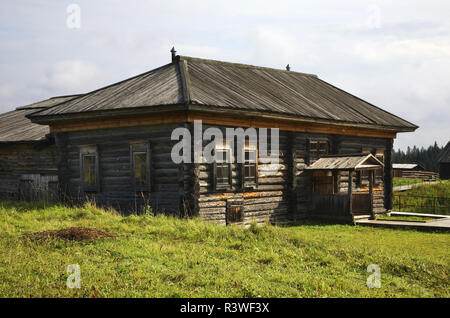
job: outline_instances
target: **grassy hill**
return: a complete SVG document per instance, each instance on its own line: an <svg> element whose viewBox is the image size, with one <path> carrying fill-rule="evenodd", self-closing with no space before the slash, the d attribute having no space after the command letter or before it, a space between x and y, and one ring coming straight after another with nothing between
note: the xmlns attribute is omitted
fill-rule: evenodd
<svg viewBox="0 0 450 318"><path fill-rule="evenodd" d="M450 180L439 180L432 184L426 184L414 187L409 190L401 192L394 192L395 195L393 199L393 210L411 212L430 213L450 215Z"/></svg>
<svg viewBox="0 0 450 318"><path fill-rule="evenodd" d="M339 225L306 224L289 227L268 226L247 228L215 226L196 219L185 220L161 216L121 216L113 211L105 211L89 205L80 208L4 202L0 206L0 297L259 297L439 297L450 297L449 275L450 269L450 234ZM39 240L25 237L25 233L64 228L83 227L94 228L120 236L84 242L61 239ZM78 264L81 269L81 289L66 288L68 264ZM368 264L378 264L381 269L381 288L369 289L366 285Z"/></svg>

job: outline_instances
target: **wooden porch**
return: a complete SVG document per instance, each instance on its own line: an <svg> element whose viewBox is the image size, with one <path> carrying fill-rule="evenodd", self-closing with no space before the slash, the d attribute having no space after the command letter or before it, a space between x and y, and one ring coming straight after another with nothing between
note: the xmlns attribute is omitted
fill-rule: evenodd
<svg viewBox="0 0 450 318"><path fill-rule="evenodd" d="M333 219L349 220L353 221L355 216L367 215L371 219L375 219L373 199L374 195L374 189L375 171L383 168L383 164L371 154L354 154L350 155L330 156L321 158L306 169L310 171L312 178L311 209L311 216L324 219L328 218ZM353 180L354 174L362 172L368 174L369 182L368 187L368 191L359 192L355 192L355 186ZM344 171L348 173L348 184L347 193L338 191L339 174Z"/></svg>

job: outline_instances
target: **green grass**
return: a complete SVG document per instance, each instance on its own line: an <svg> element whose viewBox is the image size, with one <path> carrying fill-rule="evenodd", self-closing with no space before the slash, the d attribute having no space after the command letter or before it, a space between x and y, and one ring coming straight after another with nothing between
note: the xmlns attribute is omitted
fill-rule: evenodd
<svg viewBox="0 0 450 318"><path fill-rule="evenodd" d="M427 233L410 230L399 230L343 225L323 225L310 223L289 227L264 226L247 228L218 226L195 219L182 219L160 216L121 216L111 211L105 211L88 205L82 208L73 208L4 202L0 206L0 297L93 297L95 293L99 297L352 297L449 297L450 233ZM94 227L104 231L120 234L120 238L111 238L86 243L58 240L43 243L23 239L22 235L28 232L67 228L71 226ZM381 289L368 289L366 285L368 264L378 264L381 269ZM81 268L81 289L66 288L68 264L79 264Z"/></svg>
<svg viewBox="0 0 450 318"><path fill-rule="evenodd" d="M421 183L424 181L420 179L418 179L402 178L398 177L394 177L393 180L393 185L394 187L399 186L407 185L412 184Z"/></svg>
<svg viewBox="0 0 450 318"><path fill-rule="evenodd" d="M418 186L406 191L394 193L393 204L393 210L400 211L426 213L450 215L450 180L442 180L435 183Z"/></svg>

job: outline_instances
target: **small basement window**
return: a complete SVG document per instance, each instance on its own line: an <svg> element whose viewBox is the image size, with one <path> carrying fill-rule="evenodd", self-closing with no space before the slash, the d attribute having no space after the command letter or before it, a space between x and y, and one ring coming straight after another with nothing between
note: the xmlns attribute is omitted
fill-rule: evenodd
<svg viewBox="0 0 450 318"><path fill-rule="evenodd" d="M226 223L229 224L243 221L243 202L228 202L227 205Z"/></svg>
<svg viewBox="0 0 450 318"><path fill-rule="evenodd" d="M222 189L231 187L231 149L227 148L215 148L214 175L214 181L215 189Z"/></svg>

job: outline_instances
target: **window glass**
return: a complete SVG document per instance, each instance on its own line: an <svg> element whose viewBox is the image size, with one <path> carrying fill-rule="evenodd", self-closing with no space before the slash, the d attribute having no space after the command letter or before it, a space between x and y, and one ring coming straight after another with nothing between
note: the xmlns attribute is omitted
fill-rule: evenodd
<svg viewBox="0 0 450 318"><path fill-rule="evenodd" d="M256 150L252 149L245 149L244 162L244 181L247 182L251 182L255 183L256 181L257 172L256 165Z"/></svg>
<svg viewBox="0 0 450 318"><path fill-rule="evenodd" d="M231 160L230 155L230 149L216 149L216 184L219 185L230 185L230 164Z"/></svg>
<svg viewBox="0 0 450 318"><path fill-rule="evenodd" d="M96 184L96 156L92 154L85 154L87 155L83 155L83 178L84 186L95 186Z"/></svg>
<svg viewBox="0 0 450 318"><path fill-rule="evenodd" d="M323 156L328 155L328 141L324 140L310 140L309 143L309 157L310 163L312 163L318 159Z"/></svg>
<svg viewBox="0 0 450 318"><path fill-rule="evenodd" d="M134 168L135 184L143 186L143 185L147 185L148 181L147 176L147 153L145 152L134 152L134 157L133 155L134 163Z"/></svg>

